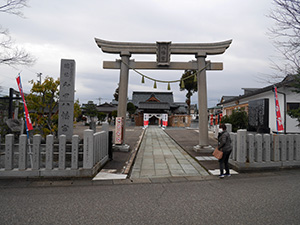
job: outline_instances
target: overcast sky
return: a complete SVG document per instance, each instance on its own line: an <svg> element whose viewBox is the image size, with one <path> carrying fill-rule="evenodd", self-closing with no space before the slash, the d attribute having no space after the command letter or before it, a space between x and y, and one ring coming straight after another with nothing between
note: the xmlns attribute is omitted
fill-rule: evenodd
<svg viewBox="0 0 300 225"><path fill-rule="evenodd" d="M0 65L0 85L5 89L2 94L10 87L17 89L15 78L20 70L25 92L29 92L31 87L28 81L33 79L37 80L37 73L43 73L42 80L46 76L59 77L61 59L74 59L76 63L76 97L82 104L90 100L99 103L98 97L102 103L111 101L119 80L119 70L103 70L103 61L118 59L119 55L103 53L101 49L95 43L94 38L114 41L155 43L157 41L172 41L172 43L203 43L218 42L233 39L232 44L223 55L206 57L213 62L224 62L224 71L207 71L208 107L214 106L220 100L223 95L237 95L242 94L241 88L263 87L269 84L258 81L257 77L262 77L273 73L270 59L274 60L275 52L272 42L267 35L268 29L273 25L273 21L267 17L272 7L272 0L184 0L149 0L145 1L137 0L91 0L87 1L79 0L30 0L27 8L23 9L25 19L16 16L0 13L0 24L4 27L9 29L11 35L18 45L23 47L37 59L35 65L31 67L12 68L5 65ZM153 89L153 81L146 80L146 84L141 84L141 77L133 71L130 72L128 97L132 98L132 91L144 90L149 91L167 91L167 85L158 83L158 89ZM142 72L151 77L163 80L179 80L183 71L147 71ZM177 83L171 85L175 102L185 101L185 91L181 92ZM188 61L196 59L192 56L172 56L171 60L178 61ZM156 60L156 56L148 56L134 55L130 58L137 60ZM192 103L198 102L196 93L192 97ZM1 4L7 1L0 0Z"/></svg>

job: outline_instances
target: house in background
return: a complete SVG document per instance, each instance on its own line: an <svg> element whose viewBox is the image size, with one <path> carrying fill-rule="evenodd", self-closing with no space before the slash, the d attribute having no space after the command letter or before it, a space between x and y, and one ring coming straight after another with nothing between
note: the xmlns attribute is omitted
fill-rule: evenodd
<svg viewBox="0 0 300 225"><path fill-rule="evenodd" d="M135 118L135 126L143 126L144 118L144 114L148 114L150 116L149 121L149 125L159 125L159 120L163 114L168 114L168 126L190 126L191 120L191 116L187 115L187 107L186 103L174 103L173 92L154 92L134 91L132 95L132 103L137 107Z"/></svg>
<svg viewBox="0 0 300 225"><path fill-rule="evenodd" d="M101 112L106 114L106 118L110 118L112 117L111 114L113 111L117 110L117 106L112 104L113 103L109 103L105 102L105 103L96 106L98 112Z"/></svg>
<svg viewBox="0 0 300 225"><path fill-rule="evenodd" d="M244 88L244 94L239 96L230 96L230 99L223 96L221 101L218 105L223 107L222 113L224 117L226 115L231 115L233 110L245 108L243 109L248 113L249 117L249 124L253 131L264 132L277 132L276 117L275 105L274 90L274 84L266 87L257 89L258 88ZM300 107L300 94L293 92L295 88L290 85L295 81L295 76L291 75L287 75L281 82L275 84L278 90L278 97L281 115L285 133L300 133L300 128L297 126L298 124L297 120L290 117L286 112L291 109L296 109Z"/></svg>
<svg viewBox="0 0 300 225"><path fill-rule="evenodd" d="M92 120L97 124L101 122L102 121L98 121L98 116L90 117L90 116L86 114L86 106L87 108L90 104L91 105L96 109L99 114L100 112L106 114L105 120L110 121L110 120L112 117L112 115L111 115L113 111L117 110L117 106L112 104L113 103L108 103L106 102L102 104L98 105L94 104L94 102L89 100L87 104L82 104L82 112L83 118L85 122L85 124L90 124L91 120Z"/></svg>

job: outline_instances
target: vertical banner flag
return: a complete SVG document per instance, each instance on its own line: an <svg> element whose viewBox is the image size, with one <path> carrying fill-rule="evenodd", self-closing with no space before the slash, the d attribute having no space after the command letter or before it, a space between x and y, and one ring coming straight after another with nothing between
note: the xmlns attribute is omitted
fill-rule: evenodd
<svg viewBox="0 0 300 225"><path fill-rule="evenodd" d="M29 131L33 129L33 128L30 118L27 106L25 100L24 93L22 87L20 73L19 76L16 78L19 90L22 97L24 108L24 113L26 125L27 131Z"/></svg>
<svg viewBox="0 0 300 225"><path fill-rule="evenodd" d="M162 114L162 124L164 128L168 126L168 114Z"/></svg>
<svg viewBox="0 0 300 225"><path fill-rule="evenodd" d="M147 128L149 123L149 114L144 113L144 120L143 118L144 127Z"/></svg>
<svg viewBox="0 0 300 225"><path fill-rule="evenodd" d="M277 88L278 87L274 86L275 103L276 119L277 132L278 131L284 131L283 122L282 124L282 119L280 111L279 101L278 100Z"/></svg>

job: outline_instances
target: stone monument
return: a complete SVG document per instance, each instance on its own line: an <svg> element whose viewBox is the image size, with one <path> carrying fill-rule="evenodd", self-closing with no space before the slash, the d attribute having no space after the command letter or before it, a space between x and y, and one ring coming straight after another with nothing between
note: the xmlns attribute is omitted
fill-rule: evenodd
<svg viewBox="0 0 300 225"><path fill-rule="evenodd" d="M256 99L258 100L249 101L248 116L248 131L252 131L260 133L270 133L269 122L269 99Z"/></svg>
<svg viewBox="0 0 300 225"><path fill-rule="evenodd" d="M59 105L58 131L58 135L66 135L67 141L71 141L73 133L74 102L75 82L75 62L74 60L66 59L61 59L60 82Z"/></svg>

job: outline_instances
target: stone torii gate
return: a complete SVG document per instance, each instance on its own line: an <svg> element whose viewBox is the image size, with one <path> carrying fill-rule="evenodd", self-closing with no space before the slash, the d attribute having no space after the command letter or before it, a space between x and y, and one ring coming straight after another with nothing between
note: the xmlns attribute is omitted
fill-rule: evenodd
<svg viewBox="0 0 300 225"><path fill-rule="evenodd" d="M119 92L118 117L126 118L126 114L128 90L128 83L129 69L139 69L144 70L148 69L153 70L200 70L197 74L199 119L199 145L195 146L193 150L197 151L209 146L208 130L207 95L206 70L223 70L223 63L213 63L206 60L207 55L212 55L223 54L230 45L232 40L222 42L210 43L175 43L167 42L145 43L123 42L116 42L103 40L95 38L95 40L99 48L106 53L119 54L121 58L114 61L103 61L103 69L120 69ZM157 62L149 62L145 61L141 62L135 62L134 60L130 60L131 54L156 54L157 58ZM195 61L185 62L170 62L171 54L184 55L195 55L196 59ZM123 129L124 138L125 134L125 123Z"/></svg>

